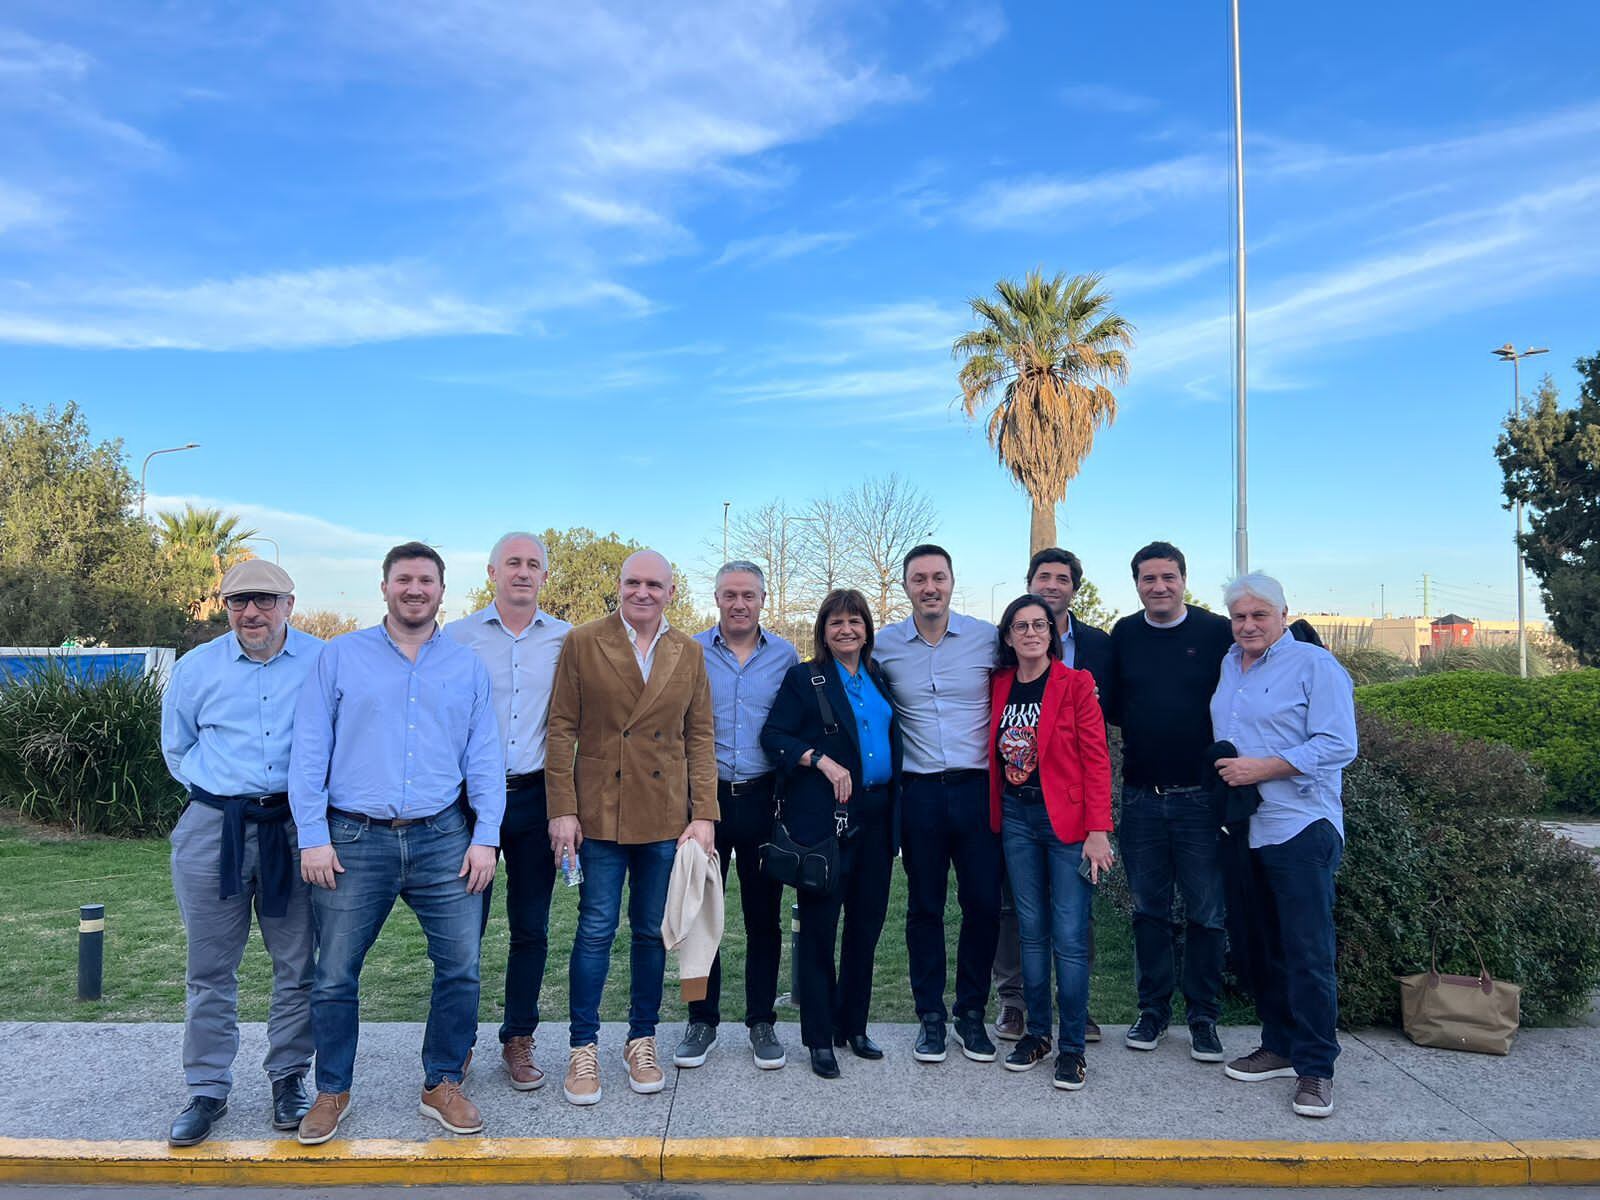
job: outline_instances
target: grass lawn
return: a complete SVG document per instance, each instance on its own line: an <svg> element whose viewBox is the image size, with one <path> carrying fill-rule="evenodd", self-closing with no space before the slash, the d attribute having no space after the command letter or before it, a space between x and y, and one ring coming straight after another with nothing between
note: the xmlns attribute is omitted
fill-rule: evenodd
<svg viewBox="0 0 1600 1200"><path fill-rule="evenodd" d="M185 941L172 893L166 841L77 838L23 823L7 813L0 816L0 940L6 970L0 981L0 1015L9 1020L179 1021L183 1018ZM420 929L405 906L399 904L368 959L363 974L363 1016L370 1020L421 1020L425 1014L431 974ZM1103 1023L1127 1023L1135 1014L1129 922L1102 897L1097 900L1097 956L1091 988L1091 1012ZM886 926L878 948L873 1020L915 1021L908 984L904 937L905 891L903 872L896 870ZM551 956L541 1001L542 1016L554 1025L566 1017L567 965L576 920L578 895L557 882L550 923ZM75 1001L77 912L82 903L106 904L104 1000L87 1003ZM496 886L495 909L484 944L481 1018L499 1021L507 937L501 888ZM742 926L735 875L730 878L724 946L724 1019L736 1021L742 1016ZM269 961L254 929L241 969L241 1017L264 1021L270 984ZM625 1020L628 990L627 931L624 917L601 1010L604 1020ZM676 989L676 956L669 954L664 1021L682 1020L686 1009ZM957 917L952 886L947 927L952 984ZM1224 1020L1249 1020L1248 1009L1229 1004ZM780 992L789 990L789 957L786 935ZM791 1008L779 1012L782 1021L796 1018Z"/></svg>

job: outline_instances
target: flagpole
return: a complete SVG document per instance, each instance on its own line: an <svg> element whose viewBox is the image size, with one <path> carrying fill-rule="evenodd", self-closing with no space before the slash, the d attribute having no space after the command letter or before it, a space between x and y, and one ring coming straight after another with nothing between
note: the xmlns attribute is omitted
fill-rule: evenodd
<svg viewBox="0 0 1600 1200"><path fill-rule="evenodd" d="M1233 99L1236 275L1235 280L1235 387L1234 442L1235 486L1234 511L1234 570L1236 575L1249 571L1247 490L1246 381L1246 281L1245 206L1242 129L1242 79L1239 19L1239 0L1231 0L1232 93Z"/></svg>

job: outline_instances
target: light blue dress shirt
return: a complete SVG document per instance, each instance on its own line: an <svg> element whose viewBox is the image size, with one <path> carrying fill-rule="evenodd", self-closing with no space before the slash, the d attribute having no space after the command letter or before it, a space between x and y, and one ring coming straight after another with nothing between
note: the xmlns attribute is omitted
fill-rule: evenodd
<svg viewBox="0 0 1600 1200"><path fill-rule="evenodd" d="M893 775L892 751L889 734L893 710L865 669L859 669L853 674L835 660L842 685L854 712L862 764L862 787L869 788L888 785Z"/></svg>
<svg viewBox="0 0 1600 1200"><path fill-rule="evenodd" d="M513 634L504 625L495 602L482 610L444 625L445 634L474 650L488 669L508 774L521 775L544 769L548 714L560 650L572 625L540 610L520 634Z"/></svg>
<svg viewBox="0 0 1600 1200"><path fill-rule="evenodd" d="M250 659L231 630L185 654L174 666L164 693L162 708L162 751L170 771L179 782L219 796L265 795L286 792L296 703L302 683L314 667L324 642L290 625L283 648L265 663Z"/></svg>
<svg viewBox="0 0 1600 1200"><path fill-rule="evenodd" d="M1067 617L1065 630L1061 634L1062 662L1068 668L1075 668L1076 651L1075 624L1069 612Z"/></svg>
<svg viewBox="0 0 1600 1200"><path fill-rule="evenodd" d="M794 645L775 633L759 630L757 646L742 666L722 637L718 625L693 636L702 647L712 695L719 781L744 782L774 770L758 739L787 671L799 661Z"/></svg>
<svg viewBox="0 0 1600 1200"><path fill-rule="evenodd" d="M873 655L888 677L897 710L904 747L903 769L908 773L925 774L967 769L987 770L989 762L990 675L996 664L999 639L997 627L988 622L952 611L946 632L937 645L931 645L918 634L913 617L885 627L875 641Z"/></svg>
<svg viewBox="0 0 1600 1200"><path fill-rule="evenodd" d="M1224 656L1219 682L1210 704L1214 738L1233 742L1242 757L1281 757L1300 773L1287 779L1271 780L1257 784L1262 803L1250 819L1249 846L1253 848L1284 843L1321 818L1329 820L1343 839L1342 770L1356 757L1357 745L1352 680L1328 650L1298 641L1286 631L1257 662L1245 670L1241 648L1235 643Z"/></svg>
<svg viewBox="0 0 1600 1200"><path fill-rule="evenodd" d="M327 809L331 806L381 819L428 817L455 803L464 780L475 816L473 844L497 846L505 805L505 771L488 670L475 653L437 630L418 650L416 661L409 660L381 624L332 639L326 646L301 691L295 717L295 736L290 765L290 800L302 849L328 844Z"/></svg>

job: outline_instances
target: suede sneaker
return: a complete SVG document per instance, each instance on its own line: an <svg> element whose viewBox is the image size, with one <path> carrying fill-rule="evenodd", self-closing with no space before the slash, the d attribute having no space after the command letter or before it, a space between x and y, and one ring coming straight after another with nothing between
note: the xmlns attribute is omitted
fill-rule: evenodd
<svg viewBox="0 0 1600 1200"><path fill-rule="evenodd" d="M916 1061L928 1063L936 1063L946 1061L946 1032L944 1018L937 1013L922 1014L919 1035L913 1049L913 1056Z"/></svg>
<svg viewBox="0 0 1600 1200"><path fill-rule="evenodd" d="M574 1105L585 1106L597 1104L603 1095L599 1075L597 1044L591 1043L587 1045L571 1048L569 1055L569 1066L564 1082L564 1093L567 1100Z"/></svg>
<svg viewBox="0 0 1600 1200"><path fill-rule="evenodd" d="M985 1020L980 1012L956 1017L952 1027L955 1038L962 1048L963 1055L970 1060L980 1062L994 1062L997 1056L996 1047L987 1035Z"/></svg>
<svg viewBox="0 0 1600 1200"><path fill-rule="evenodd" d="M315 1145L325 1143L334 1137L341 1122L348 1114L351 1103L351 1094L347 1091L340 1093L319 1092L311 1108L301 1121L298 1129L297 1140L303 1145Z"/></svg>
<svg viewBox="0 0 1600 1200"><path fill-rule="evenodd" d="M1154 1051L1167 1033L1167 1026L1150 1013L1142 1013L1137 1021L1128 1031L1125 1036L1125 1043L1128 1048L1143 1051Z"/></svg>
<svg viewBox="0 0 1600 1200"><path fill-rule="evenodd" d="M664 1073L658 1063L656 1041L653 1035L627 1041L622 1055L627 1063L630 1089L638 1094L653 1094L663 1090L665 1082Z"/></svg>
<svg viewBox="0 0 1600 1200"><path fill-rule="evenodd" d="M1017 1042L1026 1034L1025 1010L1014 1005L1002 1005L999 1016L995 1024L995 1035L997 1039L1009 1042Z"/></svg>
<svg viewBox="0 0 1600 1200"><path fill-rule="evenodd" d="M706 1022L695 1021L688 1024L683 1037L676 1049L673 1059L674 1066L681 1068L695 1068L704 1064L710 1049L715 1043L717 1036L716 1027Z"/></svg>
<svg viewBox="0 0 1600 1200"><path fill-rule="evenodd" d="M1327 1117L1333 1113L1333 1080L1306 1076L1298 1076L1296 1089L1292 1106L1296 1114L1308 1117Z"/></svg>
<svg viewBox="0 0 1600 1200"><path fill-rule="evenodd" d="M482 1130L483 1124L479 1110L464 1094L459 1080L443 1079L432 1088L423 1086L418 1112L437 1121L446 1129L456 1134L475 1134Z"/></svg>
<svg viewBox="0 0 1600 1200"><path fill-rule="evenodd" d="M1086 1076L1086 1064L1083 1056L1063 1051L1057 1058L1055 1066L1053 1085L1057 1089L1069 1091L1081 1090L1085 1086Z"/></svg>
<svg viewBox="0 0 1600 1200"><path fill-rule="evenodd" d="M1279 1078L1295 1077L1297 1073L1289 1059L1269 1051L1261 1046L1247 1055L1229 1062L1225 1067L1225 1073L1228 1077L1245 1082L1256 1082Z"/></svg>
<svg viewBox="0 0 1600 1200"><path fill-rule="evenodd" d="M1050 1039L1028 1034L1024 1034L1006 1058L1003 1065L1008 1071L1023 1072L1031 1069L1048 1056L1051 1050Z"/></svg>
<svg viewBox="0 0 1600 1200"><path fill-rule="evenodd" d="M1199 1022L1190 1026L1191 1042L1191 1058L1197 1061L1212 1063L1219 1063L1225 1061L1225 1053L1214 1023L1206 1022Z"/></svg>
<svg viewBox="0 0 1600 1200"><path fill-rule="evenodd" d="M509 1038L502 1046L502 1058L513 1088L519 1091L530 1091L539 1089L545 1083L545 1077L533 1060L534 1039L530 1035Z"/></svg>

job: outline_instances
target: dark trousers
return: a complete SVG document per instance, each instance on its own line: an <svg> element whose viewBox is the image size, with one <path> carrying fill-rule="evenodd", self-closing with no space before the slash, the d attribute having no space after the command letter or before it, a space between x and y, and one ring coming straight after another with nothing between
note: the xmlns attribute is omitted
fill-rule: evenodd
<svg viewBox="0 0 1600 1200"><path fill-rule="evenodd" d="M1183 897L1187 921L1183 958L1182 988L1190 1024L1217 1021L1226 944L1224 892L1219 853L1219 830L1209 794L1201 791L1164 796L1137 785L1125 785L1119 841L1132 896L1138 1001L1141 1013L1151 1014L1164 1026L1169 1020L1175 983L1175 941L1178 930L1172 919L1174 884Z"/></svg>
<svg viewBox="0 0 1600 1200"><path fill-rule="evenodd" d="M539 999L548 958L548 921L556 870L550 846L544 782L541 778L507 794L507 807L501 830L501 850L505 863L505 884L509 945L505 983L504 1019L498 1034L502 1044L514 1037L534 1035L540 1022ZM484 892L484 919L486 925L491 893Z"/></svg>
<svg viewBox="0 0 1600 1200"><path fill-rule="evenodd" d="M886 791L878 789L853 795L849 805L856 832L840 846L840 887L826 898L798 892L800 930L798 940L798 980L802 1043L810 1049L832 1047L834 1035L847 1037L865 1033L871 1001L875 952L886 917L892 870L891 808ZM836 972L833 951L842 910L844 929Z"/></svg>
<svg viewBox="0 0 1600 1200"><path fill-rule="evenodd" d="M759 847L771 839L775 810L772 774L757 781L741 785L737 797L728 782L719 782L718 797L721 816L714 833L724 887L732 865L737 864L741 905L745 932L745 1024L774 1023L781 952L781 909L782 887L759 871ZM710 970L705 999L689 1003L689 1021L719 1025L723 959L719 951Z"/></svg>
<svg viewBox="0 0 1600 1200"><path fill-rule="evenodd" d="M1335 966L1334 879L1342 857L1343 843L1333 824L1322 818L1286 842L1251 850L1254 889L1251 922L1253 986L1264 1048L1289 1059L1299 1075L1331 1079L1339 1047L1336 1036L1337 994Z"/></svg>
<svg viewBox="0 0 1600 1200"><path fill-rule="evenodd" d="M947 980L945 909L950 869L954 867L960 916L955 983L955 1013L983 1018L987 1007L990 977L998 940L1003 859L999 836L990 829L987 773L976 770L949 781L939 776L904 775L902 799L902 857L908 884L906 932L911 986L918 1015L948 1016L944 998Z"/></svg>

